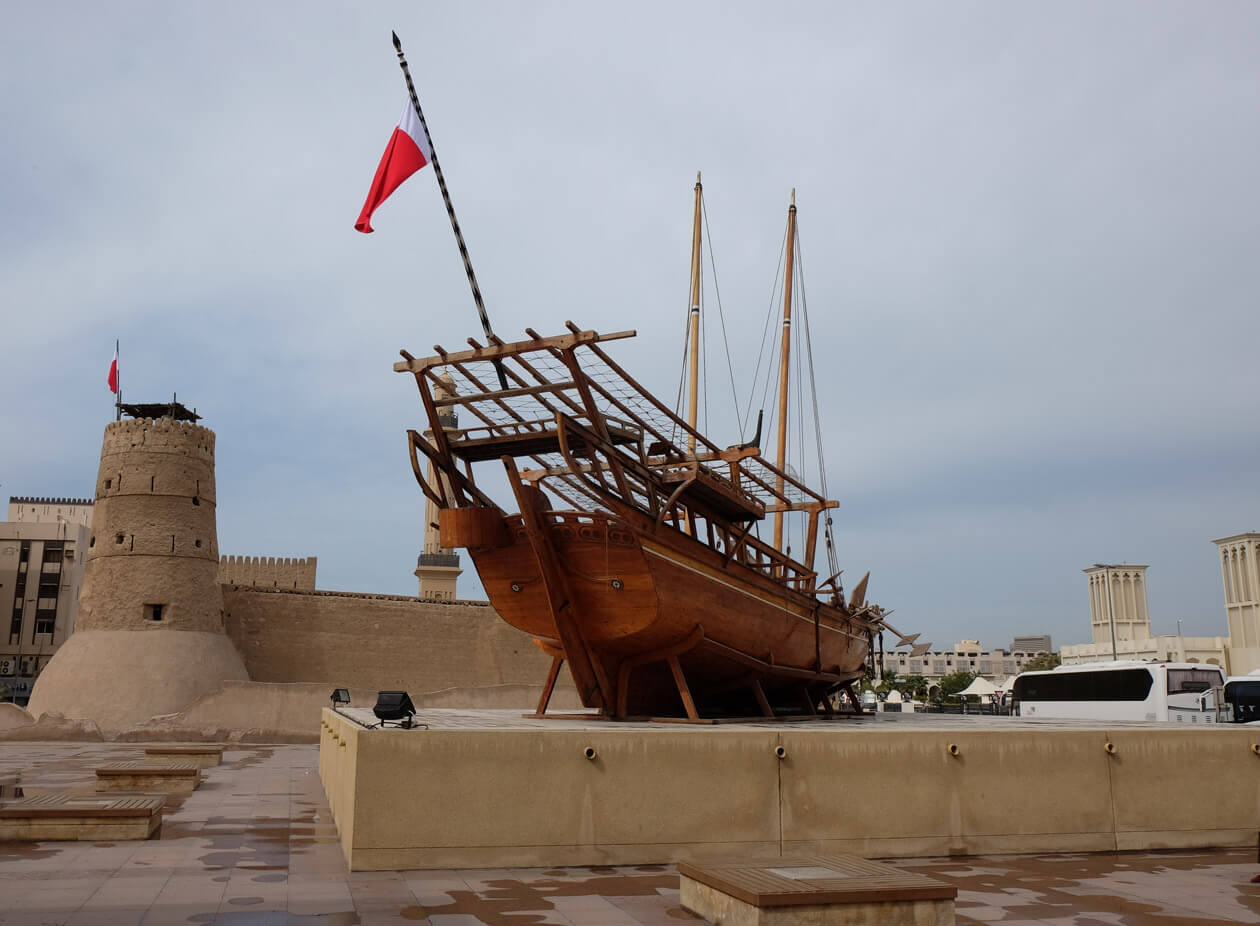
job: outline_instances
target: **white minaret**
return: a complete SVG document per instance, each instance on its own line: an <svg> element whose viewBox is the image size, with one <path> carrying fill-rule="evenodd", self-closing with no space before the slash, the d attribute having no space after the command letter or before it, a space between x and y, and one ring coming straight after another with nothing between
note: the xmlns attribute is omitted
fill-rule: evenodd
<svg viewBox="0 0 1260 926"><path fill-rule="evenodd" d="M424 551L419 555L415 574L419 581L419 598L438 601L456 601L457 578L463 573L459 563L459 555L451 550L441 547L437 526L439 508L432 500L427 500L425 509ZM455 384L449 374L442 374L438 379L434 395L436 401L455 397ZM438 417L444 431L454 430L457 425L457 417L451 406L447 405ZM435 469L431 460L427 468L427 479L430 485L435 485ZM432 443L432 430L425 430L424 437ZM445 489L450 492L449 484L444 481Z"/></svg>
<svg viewBox="0 0 1260 926"><path fill-rule="evenodd" d="M1116 645L1121 641L1150 639L1150 623L1145 579L1146 565L1128 565L1096 564L1084 570L1089 582L1091 621L1094 644L1106 646Z"/></svg>

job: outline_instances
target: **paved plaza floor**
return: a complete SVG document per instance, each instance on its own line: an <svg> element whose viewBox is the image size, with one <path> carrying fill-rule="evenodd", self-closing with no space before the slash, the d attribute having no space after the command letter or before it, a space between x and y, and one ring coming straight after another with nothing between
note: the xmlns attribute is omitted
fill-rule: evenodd
<svg viewBox="0 0 1260 926"><path fill-rule="evenodd" d="M170 797L160 839L143 842L91 843L0 843L0 925L222 924L229 926L424 924L435 926L528 926L557 923L596 926L701 922L679 908L678 876L672 866L651 865L602 868L348 872L317 774L316 745L231 748L194 794ZM895 864L957 885L959 924L1086 926L1218 926L1223 923L1260 923L1260 886L1248 882L1260 869L1254 850L901 860ZM21 771L29 794L58 789L92 792L96 765L144 757L142 744L0 744L0 772Z"/></svg>

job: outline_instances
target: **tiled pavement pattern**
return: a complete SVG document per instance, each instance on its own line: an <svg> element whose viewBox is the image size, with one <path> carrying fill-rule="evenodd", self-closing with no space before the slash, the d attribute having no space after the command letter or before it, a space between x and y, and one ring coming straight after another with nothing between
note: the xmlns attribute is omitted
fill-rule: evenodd
<svg viewBox="0 0 1260 926"><path fill-rule="evenodd" d="M205 770L204 785L190 796L171 795L160 840L111 843L0 843L0 925L220 924L238 926L323 923L338 926L408 923L436 926L532 926L536 924L670 924L699 921L679 909L677 873L670 866L626 866L613 868L374 872L350 873L346 870L316 772L315 746L248 747L225 752L223 765ZM1223 923L1260 923L1260 887L1247 882L1259 870L1254 850L1236 851L908 860L897 863L958 885L958 923L1015 926L1219 926ZM119 744L0 744L0 773L22 769L29 794L51 789L92 790L96 765L140 757L142 746Z"/></svg>

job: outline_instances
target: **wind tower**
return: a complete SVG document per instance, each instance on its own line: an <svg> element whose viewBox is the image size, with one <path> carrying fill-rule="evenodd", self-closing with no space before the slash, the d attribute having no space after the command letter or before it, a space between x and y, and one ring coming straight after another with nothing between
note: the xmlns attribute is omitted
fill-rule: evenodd
<svg viewBox="0 0 1260 926"><path fill-rule="evenodd" d="M433 500L427 500L425 508L424 548L418 559L415 574L419 581L419 598L437 601L455 601L457 581L462 572L458 553L441 546L438 528L439 508ZM436 404L440 406L439 421L444 432L457 428L457 415L453 409L456 395L454 381L448 373L438 377L437 387L434 392ZM427 478L430 485L436 485L436 474L431 459L427 469ZM424 431L424 438L433 443L432 429ZM448 494L451 490L449 484L443 476L443 487Z"/></svg>
<svg viewBox="0 0 1260 926"><path fill-rule="evenodd" d="M1230 643L1229 664L1231 674L1244 674L1260 667L1260 533L1249 532L1215 540L1221 560L1222 577Z"/></svg>
<svg viewBox="0 0 1260 926"><path fill-rule="evenodd" d="M1084 571L1088 578L1090 594L1091 621L1094 644L1113 646L1113 654L1118 654L1118 642L1149 639L1151 635L1145 578L1146 565L1121 565L1095 564Z"/></svg>
<svg viewBox="0 0 1260 926"><path fill-rule="evenodd" d="M121 412L132 417L107 424L104 435L80 604L74 633L52 658L34 688L28 709L35 715L50 711L95 722L103 729L123 729L158 715L176 712L230 680L249 679L244 664L223 628L224 605L219 581L213 431L195 423L200 417L176 401L157 404L120 405Z"/></svg>

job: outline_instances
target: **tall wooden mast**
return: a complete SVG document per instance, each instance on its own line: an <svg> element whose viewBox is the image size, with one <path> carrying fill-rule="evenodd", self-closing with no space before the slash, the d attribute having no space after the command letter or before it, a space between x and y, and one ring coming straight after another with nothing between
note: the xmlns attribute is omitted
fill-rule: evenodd
<svg viewBox="0 0 1260 926"><path fill-rule="evenodd" d="M694 191L693 237L688 337L689 347L689 392L688 423L694 431L697 427L698 405L699 357L701 237L701 208L702 186L699 171ZM692 432L688 437L688 451L693 455L696 450L696 437Z"/></svg>
<svg viewBox="0 0 1260 926"><path fill-rule="evenodd" d="M776 481L776 488L779 494L783 494L785 485L783 475L787 464L786 451L788 416L789 370L791 335L791 320L794 267L794 252L796 217L795 192L793 188L788 214L784 295L779 393L777 450L776 465L780 473ZM774 546L783 551L783 527L784 511L775 511Z"/></svg>

